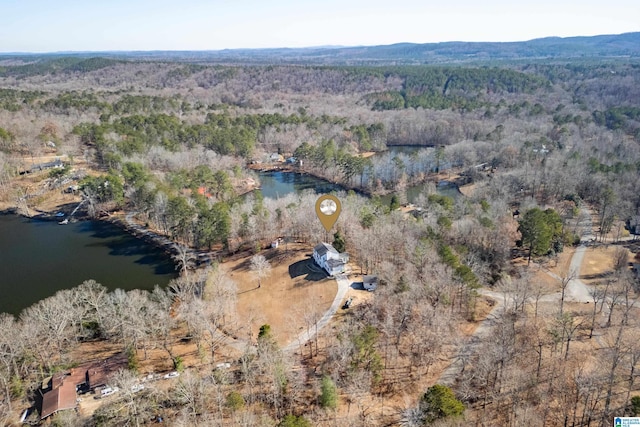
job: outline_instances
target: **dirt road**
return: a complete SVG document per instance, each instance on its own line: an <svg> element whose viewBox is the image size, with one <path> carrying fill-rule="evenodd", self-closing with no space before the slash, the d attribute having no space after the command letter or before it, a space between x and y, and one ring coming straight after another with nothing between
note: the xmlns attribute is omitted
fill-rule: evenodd
<svg viewBox="0 0 640 427"><path fill-rule="evenodd" d="M485 319L480 323L474 332L467 340L455 357L453 361L441 375L438 382L445 385L453 385L464 369L466 361L471 357L477 347L485 337L489 335L498 318L502 315L506 298L504 294L487 290L480 290L481 294L494 298L496 302L495 306ZM581 244L575 252L571 260L568 274L576 276L568 282L564 300L585 303L592 301L590 288L579 279L579 274L587 247L587 243L592 241L594 237L592 229L591 212L587 209L582 209L578 221L578 227L581 238ZM542 297L539 302L555 302L560 301L561 291ZM558 275L547 272L558 280L563 280Z"/></svg>

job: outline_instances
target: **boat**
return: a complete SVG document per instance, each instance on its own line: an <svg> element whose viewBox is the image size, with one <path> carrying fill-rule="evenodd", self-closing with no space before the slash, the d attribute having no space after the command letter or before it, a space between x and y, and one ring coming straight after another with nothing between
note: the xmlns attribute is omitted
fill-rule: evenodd
<svg viewBox="0 0 640 427"><path fill-rule="evenodd" d="M65 225L69 223L69 219L67 218L57 223L60 225Z"/></svg>

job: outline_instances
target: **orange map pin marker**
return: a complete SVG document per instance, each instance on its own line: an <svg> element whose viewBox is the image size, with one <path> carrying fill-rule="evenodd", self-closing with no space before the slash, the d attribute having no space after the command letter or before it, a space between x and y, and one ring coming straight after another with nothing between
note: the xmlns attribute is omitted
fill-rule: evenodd
<svg viewBox="0 0 640 427"><path fill-rule="evenodd" d="M316 215L327 232L329 232L337 220L341 212L341 204L338 198L332 195L327 194L319 197L316 202Z"/></svg>

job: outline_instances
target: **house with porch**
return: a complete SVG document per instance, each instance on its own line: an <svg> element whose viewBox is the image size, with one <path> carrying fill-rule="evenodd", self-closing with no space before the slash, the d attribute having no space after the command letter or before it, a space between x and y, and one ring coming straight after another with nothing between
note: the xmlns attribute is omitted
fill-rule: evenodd
<svg viewBox="0 0 640 427"><path fill-rule="evenodd" d="M345 266L349 259L347 253L339 253L332 245L323 242L314 247L313 254L314 261L331 276L345 272Z"/></svg>

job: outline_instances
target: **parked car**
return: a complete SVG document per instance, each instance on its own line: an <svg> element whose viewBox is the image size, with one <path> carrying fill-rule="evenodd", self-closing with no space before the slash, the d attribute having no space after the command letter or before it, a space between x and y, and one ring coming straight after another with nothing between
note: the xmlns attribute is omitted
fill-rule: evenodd
<svg viewBox="0 0 640 427"><path fill-rule="evenodd" d="M131 387L131 391L134 393L141 391L145 388L145 386L141 384L135 384Z"/></svg>
<svg viewBox="0 0 640 427"><path fill-rule="evenodd" d="M111 395L119 391L119 388L117 387L110 387L108 386L101 390L100 395L102 397L106 397Z"/></svg>
<svg viewBox="0 0 640 427"><path fill-rule="evenodd" d="M181 374L176 371L171 371L173 372L168 373L163 376L164 379L169 379L178 377Z"/></svg>

